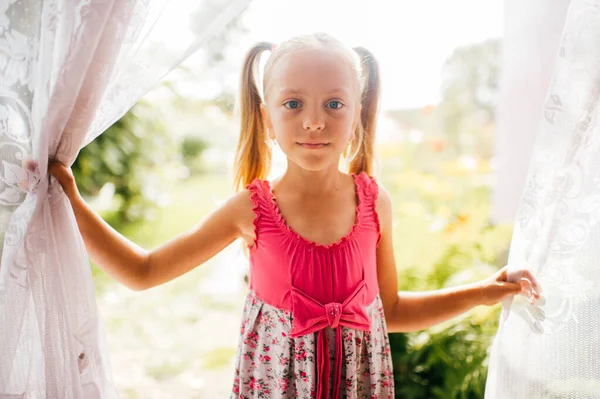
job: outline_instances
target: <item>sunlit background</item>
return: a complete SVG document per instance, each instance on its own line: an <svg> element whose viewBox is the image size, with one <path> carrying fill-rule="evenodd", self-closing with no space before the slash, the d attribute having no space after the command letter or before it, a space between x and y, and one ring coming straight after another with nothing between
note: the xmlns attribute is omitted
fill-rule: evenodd
<svg viewBox="0 0 600 399"><path fill-rule="evenodd" d="M377 135L379 178L393 196L395 248L400 289L424 290L473 281L488 275L501 266L512 226L489 223L489 206L492 177L495 119L503 25L503 3L497 0L417 1L295 1L256 0L223 32L166 77L163 82L112 127L82 151L73 168L81 191L115 228L148 250L189 229L231 194L233 156L238 136L235 102L243 56L253 43L265 40L276 44L291 36L318 31L328 32L351 46L364 46L373 52L379 61L382 79L382 107ZM227 398L233 382L233 369L246 284L247 263L237 242L221 254L183 277L145 292L133 292L113 281L94 265L93 271L99 306L107 333L114 376L122 398ZM477 308L466 315L421 333L391 335L397 398L483 398L488 346L497 326L498 308ZM194 29L195 16L174 16L162 36L173 47ZM272 175L280 174L285 166L285 158L278 153ZM152 129L152 135L139 134Z"/></svg>

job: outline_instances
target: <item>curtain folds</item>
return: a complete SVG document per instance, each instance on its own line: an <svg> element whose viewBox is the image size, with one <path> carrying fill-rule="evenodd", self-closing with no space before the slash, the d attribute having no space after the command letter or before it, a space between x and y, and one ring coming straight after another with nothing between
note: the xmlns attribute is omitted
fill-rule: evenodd
<svg viewBox="0 0 600 399"><path fill-rule="evenodd" d="M3 0L0 4L0 230L2 236L0 278L0 398L115 398L117 393L111 378L104 332L97 311L88 257L69 203L59 184L47 174L48 158L52 157L70 166L81 149L115 122L167 73L199 48L246 7L250 0L208 0L191 2L182 0ZM193 24L192 29L184 29L186 20Z"/></svg>
<svg viewBox="0 0 600 399"><path fill-rule="evenodd" d="M553 398L585 399L600 398L600 231L600 45L600 0L572 0L569 6L553 69L553 73L542 109L528 174L516 218L508 263L516 269L527 263L543 286L543 300L534 306L520 299L504 304L499 330L492 346L485 398L490 399L522 399ZM523 2L518 5L527 8L531 3Z"/></svg>

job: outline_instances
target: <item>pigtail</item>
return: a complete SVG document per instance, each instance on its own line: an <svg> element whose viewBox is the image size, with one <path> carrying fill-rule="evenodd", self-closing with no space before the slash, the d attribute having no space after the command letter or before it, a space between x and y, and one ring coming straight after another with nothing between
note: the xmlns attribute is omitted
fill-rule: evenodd
<svg viewBox="0 0 600 399"><path fill-rule="evenodd" d="M258 88L258 76L256 72L263 52L271 50L271 43L261 42L253 46L246 55L241 76L240 109L241 123L239 140L236 152L235 167L234 188L239 192L256 178L265 179L269 172L271 165L272 152L267 142L267 130L264 123L260 108L262 102Z"/></svg>
<svg viewBox="0 0 600 399"><path fill-rule="evenodd" d="M363 79L363 88L361 100L362 107L360 124L356 129L356 137L351 146L351 153L354 155L350 163L349 172L354 173L359 173L363 171L370 175L374 173L374 146L377 116L379 107L380 93L380 77L378 64L372 53L363 47L358 47L353 50L359 55Z"/></svg>

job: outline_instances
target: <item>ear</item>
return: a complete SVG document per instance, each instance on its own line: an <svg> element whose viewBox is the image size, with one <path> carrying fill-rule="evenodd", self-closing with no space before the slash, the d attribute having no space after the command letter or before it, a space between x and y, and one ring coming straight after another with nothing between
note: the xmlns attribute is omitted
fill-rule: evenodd
<svg viewBox="0 0 600 399"><path fill-rule="evenodd" d="M260 107L260 111L265 125L268 131L268 135L270 139L274 139L275 137L273 133L272 123L270 115L264 103L261 103Z"/></svg>

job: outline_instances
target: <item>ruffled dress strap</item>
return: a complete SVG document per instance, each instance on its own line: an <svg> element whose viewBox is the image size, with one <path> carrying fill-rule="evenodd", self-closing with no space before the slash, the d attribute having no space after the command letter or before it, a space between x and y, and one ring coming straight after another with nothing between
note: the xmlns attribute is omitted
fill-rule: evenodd
<svg viewBox="0 0 600 399"><path fill-rule="evenodd" d="M261 209L263 214L269 210L268 202L269 200L269 186L267 181L256 178L251 182L244 187L250 192L250 198L252 202L253 206L253 210L257 218L259 218L261 214Z"/></svg>
<svg viewBox="0 0 600 399"><path fill-rule="evenodd" d="M260 233L266 228L276 228L278 225L276 207L271 191L270 184L267 180L257 178L244 187L250 192L250 199L253 205L253 211L255 215L253 222L256 235L256 240L254 248L259 245L260 239Z"/></svg>
<svg viewBox="0 0 600 399"><path fill-rule="evenodd" d="M377 235L377 243L378 245L381 238L381 232L380 223L376 207L376 203L379 192L379 186L376 179L363 171L358 174L353 174L355 180L359 203L357 215L359 225L365 228L375 231Z"/></svg>

